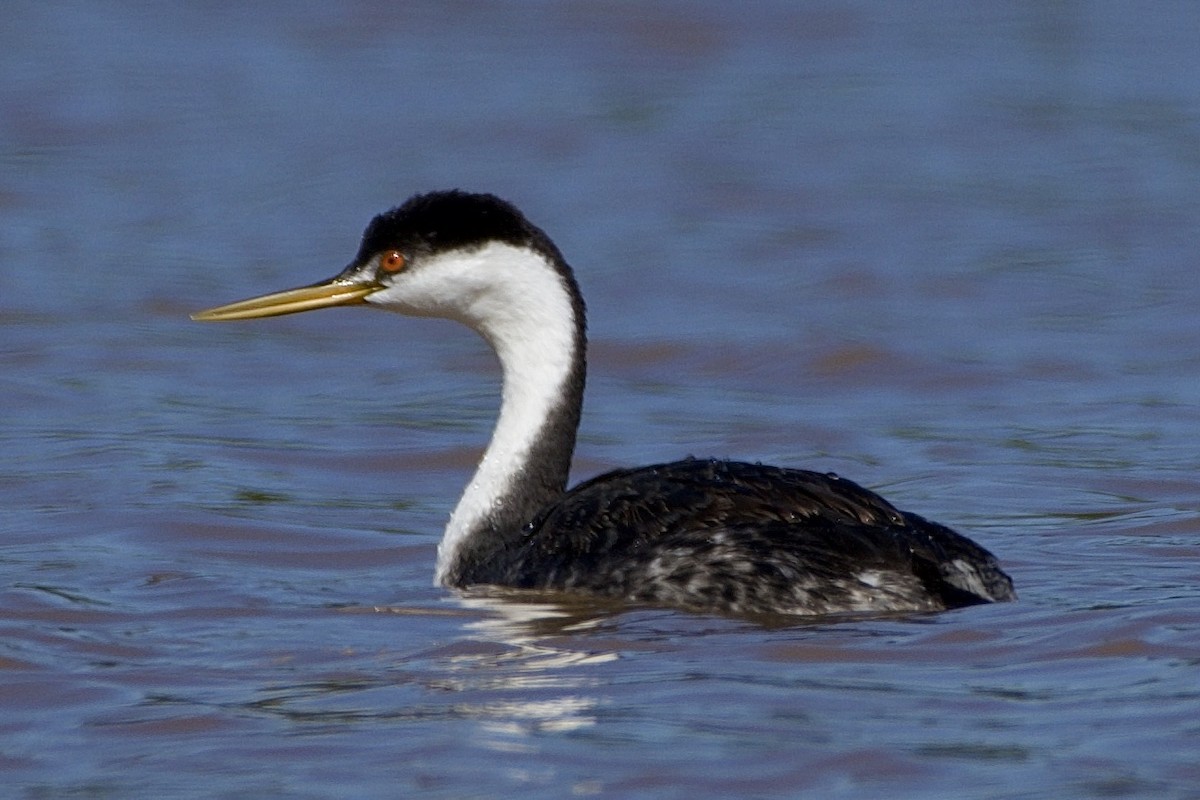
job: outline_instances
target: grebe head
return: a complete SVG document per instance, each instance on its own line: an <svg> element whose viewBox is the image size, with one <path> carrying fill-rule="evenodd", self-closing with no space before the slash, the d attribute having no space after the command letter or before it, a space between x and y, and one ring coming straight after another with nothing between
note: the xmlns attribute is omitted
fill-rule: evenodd
<svg viewBox="0 0 1200 800"><path fill-rule="evenodd" d="M552 296L567 297L582 319L582 305L571 274L554 243L512 205L492 195L445 191L414 196L402 205L375 217L365 229L357 255L349 265L331 280L237 302L193 314L193 319L207 321L237 320L282 315L326 307L364 304L411 315L445 317L462 321L489 337L511 317L546 304Z"/></svg>

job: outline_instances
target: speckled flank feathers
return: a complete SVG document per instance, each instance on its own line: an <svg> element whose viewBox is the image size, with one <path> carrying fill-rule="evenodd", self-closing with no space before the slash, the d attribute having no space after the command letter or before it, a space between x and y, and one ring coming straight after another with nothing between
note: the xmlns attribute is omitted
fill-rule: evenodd
<svg viewBox="0 0 1200 800"><path fill-rule="evenodd" d="M935 610L1013 598L1011 583L989 552L945 527L897 510L879 496L837 476L744 463L690 459L684 461L609 473L580 485L539 514L526 528L521 545L477 562L465 551L451 582L458 584L486 583L534 589L561 589L693 609L740 613L825 613Z"/></svg>

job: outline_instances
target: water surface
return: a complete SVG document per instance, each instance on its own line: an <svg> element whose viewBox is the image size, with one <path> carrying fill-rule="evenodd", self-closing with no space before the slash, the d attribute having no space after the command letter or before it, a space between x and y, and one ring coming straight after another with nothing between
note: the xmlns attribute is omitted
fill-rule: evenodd
<svg viewBox="0 0 1200 800"><path fill-rule="evenodd" d="M0 690L0 766L12 797L642 796L667 797L1200 797L1200 411L1200 283L1195 279L1200 182L1200 12L1191 5L971 3L904 6L613 2L593 4L257 4L252 7L12 4L0 43ZM329 277L351 258L366 220L414 192L456 185L513 199L554 237L576 269L591 310L591 375L575 475L695 453L838 471L971 536L999 554L1016 581L1021 602L930 616L802 621L789 624L449 593L429 585L439 532L488 435L496 407L496 367L475 336L448 323L345 310L221 327L188 322L197 308Z"/></svg>

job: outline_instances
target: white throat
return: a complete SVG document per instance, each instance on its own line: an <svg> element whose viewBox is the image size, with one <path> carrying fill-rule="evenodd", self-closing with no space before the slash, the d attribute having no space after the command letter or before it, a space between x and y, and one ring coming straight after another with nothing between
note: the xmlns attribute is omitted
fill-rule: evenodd
<svg viewBox="0 0 1200 800"><path fill-rule="evenodd" d="M409 274L402 275L393 286L371 296L370 301L393 307L407 314L449 317L471 326L490 344L501 362L503 383L499 417L486 451L451 516L438 549L435 582L442 585L467 537L482 527L507 496L546 421L563 396L575 357L576 320L570 295L555 269L537 252L502 243L492 243L476 250L455 252L431 258Z"/></svg>

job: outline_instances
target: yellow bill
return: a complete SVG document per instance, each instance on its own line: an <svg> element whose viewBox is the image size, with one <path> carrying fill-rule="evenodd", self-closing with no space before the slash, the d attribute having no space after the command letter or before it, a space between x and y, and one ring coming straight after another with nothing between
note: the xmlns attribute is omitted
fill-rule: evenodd
<svg viewBox="0 0 1200 800"><path fill-rule="evenodd" d="M193 313L190 318L199 321L223 321L270 317L335 306L362 304L367 296L382 288L377 284L340 281L336 280L323 283L269 294Z"/></svg>

